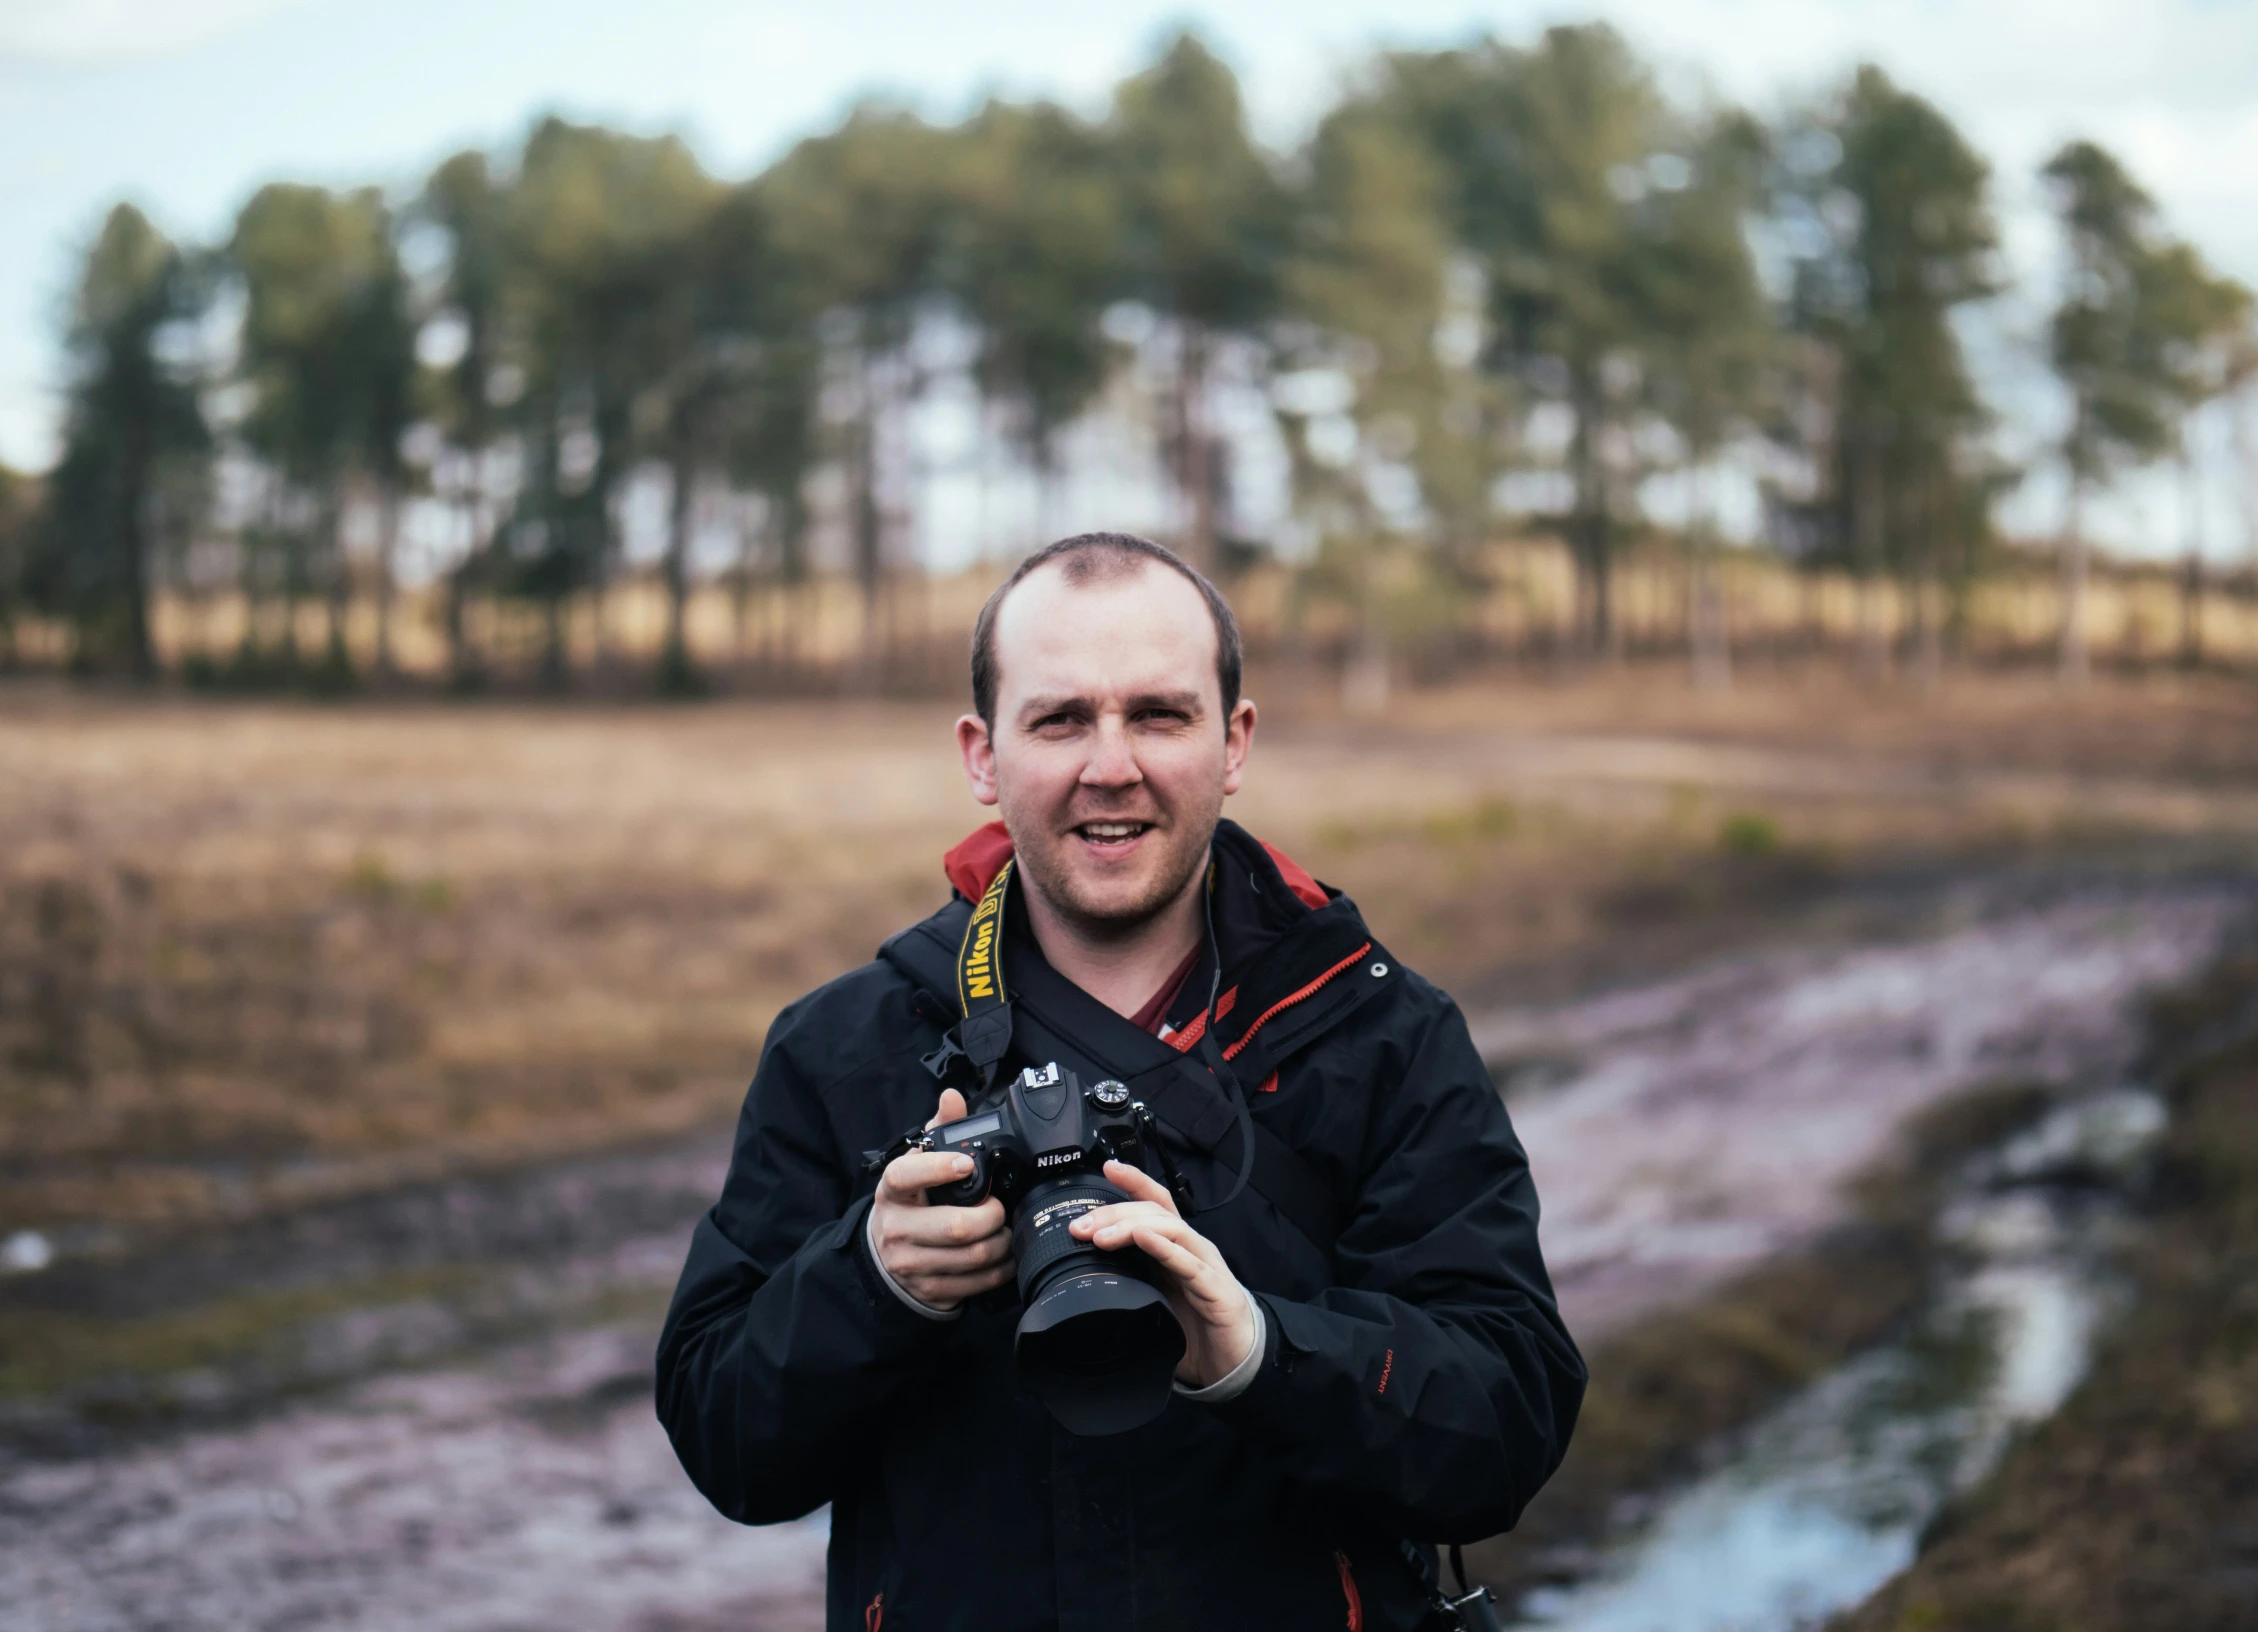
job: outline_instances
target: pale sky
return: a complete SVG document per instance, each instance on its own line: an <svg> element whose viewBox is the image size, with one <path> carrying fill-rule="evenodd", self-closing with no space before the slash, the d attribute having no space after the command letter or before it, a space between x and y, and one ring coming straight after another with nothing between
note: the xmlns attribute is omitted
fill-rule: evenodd
<svg viewBox="0 0 2258 1632"><path fill-rule="evenodd" d="M112 201L131 197L176 235L217 238L251 189L271 178L407 185L460 145L506 143L546 109L647 131L680 130L717 173L740 176L834 119L859 92L886 90L945 118L988 90L1051 94L1093 109L1173 22L1194 21L1241 71L1263 135L1281 146L1296 141L1370 44L1443 45L1485 28L1518 40L1549 22L1607 17L1684 89L1706 83L1765 112L1834 81L1864 57L1940 105L1991 161L2022 295L1981 324L1981 365L2019 453L2043 439L2054 406L2034 363L2054 253L2031 173L2057 144L2081 134L2111 145L2160 200L2169 222L2225 270L2258 286L2258 8L2244 0L1622 0L1583 6L1438 0L1232 0L1189 7L1131 0L1103 8L1004 0L964 8L846 0L822 6L646 0L634 7L554 0L0 0L0 460L36 467L51 459L56 437L57 315L79 251ZM2168 483L2130 488L2106 522L2122 543L2151 548L2179 523ZM2010 502L2010 524L2042 527L2055 500L2042 479ZM2213 533L2231 533L2223 487Z"/></svg>

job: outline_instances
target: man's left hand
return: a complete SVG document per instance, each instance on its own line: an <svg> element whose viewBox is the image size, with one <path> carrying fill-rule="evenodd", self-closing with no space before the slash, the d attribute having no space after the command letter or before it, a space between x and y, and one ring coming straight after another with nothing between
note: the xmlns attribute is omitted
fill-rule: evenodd
<svg viewBox="0 0 2258 1632"><path fill-rule="evenodd" d="M1094 1209L1072 1222L1069 1232L1103 1250L1119 1250L1133 1246L1144 1251L1162 1271L1162 1289L1185 1335L1186 1351L1174 1374L1186 1387L1205 1388L1225 1378L1251 1355L1258 1333L1250 1296L1227 1267L1218 1249L1183 1220L1168 1189L1138 1168L1114 1160L1105 1164L1104 1177L1134 1199Z"/></svg>

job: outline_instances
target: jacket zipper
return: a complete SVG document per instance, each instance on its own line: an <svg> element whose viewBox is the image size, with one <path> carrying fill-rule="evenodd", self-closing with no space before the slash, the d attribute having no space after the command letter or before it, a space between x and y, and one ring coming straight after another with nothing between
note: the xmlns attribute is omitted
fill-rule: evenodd
<svg viewBox="0 0 2258 1632"><path fill-rule="evenodd" d="M1274 1003L1260 1015L1239 1039L1222 1051L1225 1061L1233 1060L1248 1044L1267 1021L1283 1010L1311 996L1371 950L1371 944L1368 940L1354 952L1299 989Z"/></svg>
<svg viewBox="0 0 2258 1632"><path fill-rule="evenodd" d="M865 1612L865 1620L866 1632L880 1632L883 1621L883 1611L884 1595L881 1590L873 1599Z"/></svg>
<svg viewBox="0 0 2258 1632"><path fill-rule="evenodd" d="M1346 1603L1347 1613L1346 1624L1347 1632L1363 1632L1364 1624L1360 1595L1349 1559L1342 1550L1334 1549L1332 1554Z"/></svg>

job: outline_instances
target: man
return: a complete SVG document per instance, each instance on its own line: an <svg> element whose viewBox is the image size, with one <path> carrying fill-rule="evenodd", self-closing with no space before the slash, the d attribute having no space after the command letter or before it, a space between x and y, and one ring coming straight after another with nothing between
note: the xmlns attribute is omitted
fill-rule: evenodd
<svg viewBox="0 0 2258 1632"><path fill-rule="evenodd" d="M1432 1546L1505 1530L1561 1458L1582 1395L1583 1365L1560 1321L1536 1241L1537 1203L1523 1154L1454 1004L1383 951L1347 900L1219 815L1245 774L1256 724L1231 613L1208 582L1156 544L1102 533L1065 540L1031 557L986 604L974 633L973 710L956 727L973 796L1002 814L946 857L952 903L777 1018L749 1093L722 1199L698 1227L658 1352L658 1412L688 1473L722 1512L746 1524L789 1520L830 1502L829 1627L1108 1632L1133 1628L1406 1628L1433 1623ZM1193 1206L1148 1173L1114 1162L1104 1172L1128 1198L1072 1225L1094 1247L1147 1253L1186 1341L1166 1411L1148 1426L1105 1438L1069 1434L1015 1380L1012 1242L1002 1205L929 1206L924 1193L970 1171L967 1158L911 1149L872 1174L865 1159L908 1129L964 1116L966 1092L1050 1062L1129 1083L1158 1115L1162 1146ZM991 1012L975 1028L955 976L974 910L1006 866L999 937L1010 1045L982 1074L965 1057L995 1051Z"/></svg>

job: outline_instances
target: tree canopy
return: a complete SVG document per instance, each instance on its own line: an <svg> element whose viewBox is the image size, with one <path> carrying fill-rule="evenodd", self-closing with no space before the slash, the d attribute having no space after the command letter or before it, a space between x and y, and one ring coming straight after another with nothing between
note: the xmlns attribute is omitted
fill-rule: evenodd
<svg viewBox="0 0 2258 1632"><path fill-rule="evenodd" d="M805 584L819 542L860 584L866 652L882 663L932 455L916 428L938 386L977 401L984 461L1016 460L1048 525L1078 423L1109 415L1143 437L1176 500L1175 542L1213 571L1247 559L1238 470L1250 401L1267 402L1289 466L1295 530L1378 643L1400 602L1425 617L1482 586L1501 526L1557 528L1575 561L1582 652L1618 650L1612 563L1672 520L1693 582L1697 641L1713 595L1718 481L1762 471L1773 539L1806 559L1929 590L1967 582L1990 535L1990 504L2009 477L1961 343L1961 316L2003 288L1989 167L1938 109L1870 65L1772 123L1706 94L1675 94L1612 27L1590 24L1372 57L1294 152L1257 141L1232 68L1194 31L1172 36L1098 108L991 98L954 124L869 101L749 177L713 177L683 141L545 118L508 149L456 153L407 190L268 184L246 201L222 244L183 250L122 204L90 244L69 331L70 408L61 461L39 486L41 519L0 556L0 607L67 618L85 664L150 668L150 596L203 537L253 609L243 661L296 670L300 601L327 608L325 665L347 677L346 602L374 587L383 666L403 509L440 506L451 518L441 614L457 683L485 671L470 611L481 601L539 609L549 678L568 680L576 605L604 653L603 591L621 575L627 507L641 483L664 493L665 686L695 688L685 623L701 537L733 531L736 580ZM2163 231L2144 192L2104 149L2080 141L2049 163L2068 269L2047 353L2073 405L2059 451L2076 496L2180 444L2185 419L2258 374L2249 295Z"/></svg>

